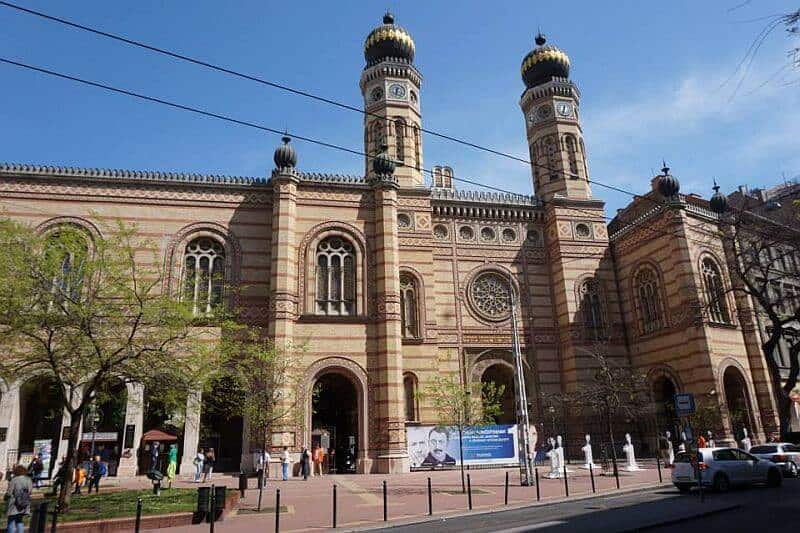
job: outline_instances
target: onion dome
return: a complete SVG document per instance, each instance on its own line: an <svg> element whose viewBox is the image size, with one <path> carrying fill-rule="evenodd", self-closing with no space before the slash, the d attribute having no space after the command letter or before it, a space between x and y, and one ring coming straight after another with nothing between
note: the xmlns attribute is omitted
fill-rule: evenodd
<svg viewBox="0 0 800 533"><path fill-rule="evenodd" d="M661 174L657 179L656 185L659 193L664 197L669 198L677 194L680 189L680 185L678 179L669 174L669 168L665 163Z"/></svg>
<svg viewBox="0 0 800 533"><path fill-rule="evenodd" d="M385 144L381 146L381 151L373 160L373 170L376 175L381 176L386 176L393 175L396 167L395 163L388 154L388 146Z"/></svg>
<svg viewBox="0 0 800 533"><path fill-rule="evenodd" d="M719 192L720 187L716 184L715 180L713 190L715 191L711 198L709 203L711 210L718 214L723 214L727 210L728 206L728 202L727 197L723 194Z"/></svg>
<svg viewBox="0 0 800 533"><path fill-rule="evenodd" d="M536 47L528 53L522 61L521 74L526 87L530 88L548 81L553 77L568 78L570 67L570 60L566 53L554 46L546 44L546 37L540 33L535 38Z"/></svg>
<svg viewBox="0 0 800 533"><path fill-rule="evenodd" d="M282 137L283 144L276 148L273 159L277 169L290 168L295 167L297 162L297 154L293 147L289 144L291 139L287 136Z"/></svg>
<svg viewBox="0 0 800 533"><path fill-rule="evenodd" d="M404 28L394 24L394 16L388 11L383 18L383 24L372 30L367 37L364 46L364 55L368 66L375 64L384 59L389 58L413 62L415 51L415 45L411 36Z"/></svg>

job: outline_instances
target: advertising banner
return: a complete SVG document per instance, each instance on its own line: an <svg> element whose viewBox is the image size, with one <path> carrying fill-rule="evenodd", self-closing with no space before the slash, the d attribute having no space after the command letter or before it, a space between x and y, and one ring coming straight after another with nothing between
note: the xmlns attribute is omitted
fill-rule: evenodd
<svg viewBox="0 0 800 533"><path fill-rule="evenodd" d="M412 469L421 469L456 466L461 463L458 428L429 425L411 426L406 428L407 443ZM518 437L516 425L492 425L463 428L463 459L465 465L491 465L516 464L518 460Z"/></svg>
<svg viewBox="0 0 800 533"><path fill-rule="evenodd" d="M50 464L52 460L52 440L50 439L34 440L34 454L39 456L43 466L43 476L47 477L47 474L50 470Z"/></svg>

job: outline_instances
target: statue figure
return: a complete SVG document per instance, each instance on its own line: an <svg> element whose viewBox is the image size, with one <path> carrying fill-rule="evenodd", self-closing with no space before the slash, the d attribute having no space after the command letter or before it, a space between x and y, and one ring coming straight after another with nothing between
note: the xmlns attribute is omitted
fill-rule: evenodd
<svg viewBox="0 0 800 533"><path fill-rule="evenodd" d="M563 444L563 440L561 435L556 436L556 449L558 450L559 458L559 473L564 472L566 463L565 458L565 449ZM570 472L572 471L566 468L566 472Z"/></svg>
<svg viewBox="0 0 800 533"><path fill-rule="evenodd" d="M585 458L585 464L581 467L584 469L589 469L598 468L598 466L593 463L593 454L591 445L590 440L591 438L589 434L586 434L585 437L586 444L582 448Z"/></svg>
<svg viewBox="0 0 800 533"><path fill-rule="evenodd" d="M741 441L742 449L745 451L749 452L749 451L752 446L752 442L750 438L749 437L747 428L743 428L743 437Z"/></svg>
<svg viewBox="0 0 800 533"><path fill-rule="evenodd" d="M626 433L625 437L626 443L623 447L623 451L626 457L627 465L625 468L626 471L637 471L641 470L638 465L635 458L634 447L632 443L630 434Z"/></svg>
<svg viewBox="0 0 800 533"><path fill-rule="evenodd" d="M674 453L673 444L671 438L671 432L666 430L665 434L667 442L667 449L666 466L670 468L674 466L674 458L675 460Z"/></svg>
<svg viewBox="0 0 800 533"><path fill-rule="evenodd" d="M713 431L709 430L707 432L707 440L706 438L708 448L712 448L716 447L712 432Z"/></svg>
<svg viewBox="0 0 800 533"><path fill-rule="evenodd" d="M548 438L548 443L550 447L549 451L547 452L547 456L550 460L550 471L547 475L547 477L552 479L561 477L559 465L559 453L556 448L556 441L552 437Z"/></svg>

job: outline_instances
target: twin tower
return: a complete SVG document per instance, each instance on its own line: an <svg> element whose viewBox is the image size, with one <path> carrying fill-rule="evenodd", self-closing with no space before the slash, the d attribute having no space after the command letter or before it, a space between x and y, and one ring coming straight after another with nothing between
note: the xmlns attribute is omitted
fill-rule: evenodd
<svg viewBox="0 0 800 533"><path fill-rule="evenodd" d="M520 101L525 118L535 195L546 202L557 196L578 199L591 198L585 148L580 124L578 88L569 79L570 61L568 56L556 47L547 44L543 35L537 35L535 48L526 55L521 65L521 75L526 87ZM409 32L394 22L394 17L387 12L382 24L370 32L364 44L365 68L359 81L364 101L364 147L367 154L366 174L372 173L371 159L385 148L397 164L395 174L402 187L419 187L425 184L421 135L421 75L414 64L415 44Z"/></svg>

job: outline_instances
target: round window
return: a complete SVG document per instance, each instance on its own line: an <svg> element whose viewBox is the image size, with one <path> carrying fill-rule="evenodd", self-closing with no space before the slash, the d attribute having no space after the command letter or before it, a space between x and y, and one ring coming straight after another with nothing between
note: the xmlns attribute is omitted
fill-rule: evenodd
<svg viewBox="0 0 800 533"><path fill-rule="evenodd" d="M586 238L590 236L591 232L589 226L585 224L581 223L576 225L576 232L578 236L582 238Z"/></svg>
<svg viewBox="0 0 800 533"><path fill-rule="evenodd" d="M485 272L477 276L471 284L469 294L471 302L476 311L485 318L492 320L502 320L509 317L511 310L511 294L508 280L496 272Z"/></svg>
<svg viewBox="0 0 800 533"><path fill-rule="evenodd" d="M411 219L409 215L404 213L400 213L402 214L398 214L398 227L403 228L407 228L411 227Z"/></svg>
<svg viewBox="0 0 800 533"><path fill-rule="evenodd" d="M514 242L516 239L516 234L514 230L510 228L505 228L502 233L502 238L504 242Z"/></svg>
<svg viewBox="0 0 800 533"><path fill-rule="evenodd" d="M448 235L448 231L446 226L441 224L437 224L439 225L434 226L433 232L435 237L440 240L445 240Z"/></svg>
<svg viewBox="0 0 800 533"><path fill-rule="evenodd" d="M483 227L481 230L481 240L484 241L491 241L495 240L495 232L492 228L488 227Z"/></svg>
<svg viewBox="0 0 800 533"><path fill-rule="evenodd" d="M532 230L528 230L526 237L527 241L531 243L538 243L540 238L539 233L537 230L531 229Z"/></svg>
<svg viewBox="0 0 800 533"><path fill-rule="evenodd" d="M474 233L472 228L468 226L462 226L459 230L459 235L462 240L469 241L473 240L474 236Z"/></svg>

